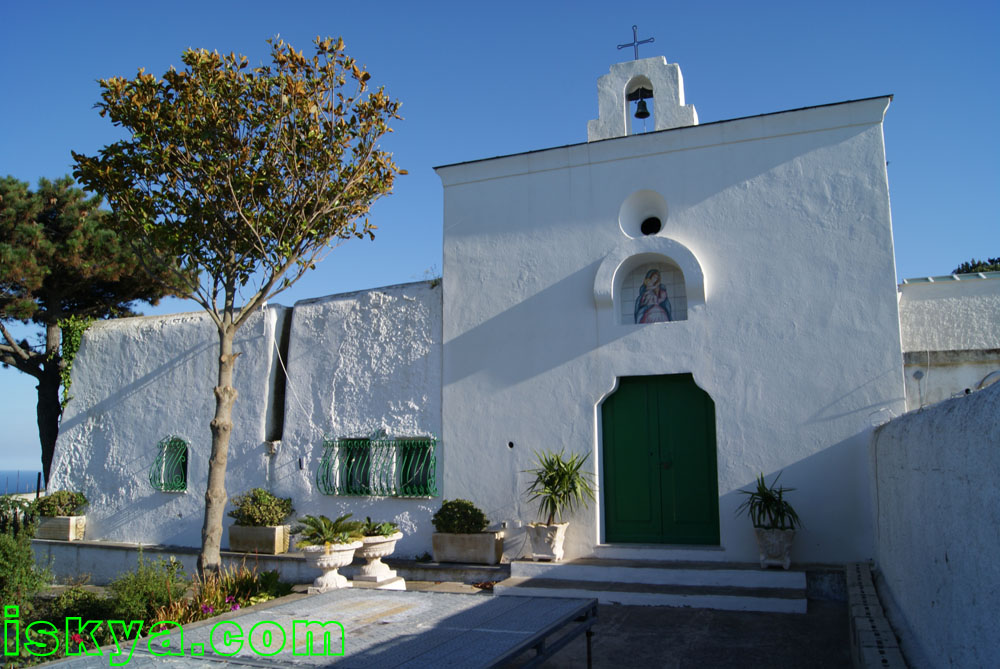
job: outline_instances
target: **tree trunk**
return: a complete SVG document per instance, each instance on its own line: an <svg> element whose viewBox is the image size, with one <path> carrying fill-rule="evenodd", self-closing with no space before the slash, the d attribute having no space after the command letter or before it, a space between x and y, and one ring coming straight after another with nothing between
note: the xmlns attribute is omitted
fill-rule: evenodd
<svg viewBox="0 0 1000 669"><path fill-rule="evenodd" d="M36 414L41 450L41 460L44 480L48 486L55 446L58 434L61 409L59 390L61 383L61 361L60 352L61 330L57 324L47 324L46 329L46 344L45 355L37 387L38 397L36 408Z"/></svg>
<svg viewBox="0 0 1000 669"><path fill-rule="evenodd" d="M199 572L203 575L210 571L218 571L222 568L220 555L223 521L227 498L225 483L229 443L232 430L232 409L238 394L233 385L233 375L235 359L233 352L233 343L236 329L232 322L231 314L227 314L219 329L220 351L217 385L214 389L216 400L216 414L211 422L212 442L207 488L205 495L205 514L202 532L202 549L198 563Z"/></svg>

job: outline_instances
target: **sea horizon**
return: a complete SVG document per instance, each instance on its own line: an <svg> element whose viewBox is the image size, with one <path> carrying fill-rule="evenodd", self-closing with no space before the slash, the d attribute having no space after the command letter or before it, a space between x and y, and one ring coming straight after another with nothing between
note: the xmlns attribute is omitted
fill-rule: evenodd
<svg viewBox="0 0 1000 669"><path fill-rule="evenodd" d="M9 494L31 492L36 492L37 475L42 471L38 469L2 469L0 472L0 494ZM44 490L44 481L42 486Z"/></svg>

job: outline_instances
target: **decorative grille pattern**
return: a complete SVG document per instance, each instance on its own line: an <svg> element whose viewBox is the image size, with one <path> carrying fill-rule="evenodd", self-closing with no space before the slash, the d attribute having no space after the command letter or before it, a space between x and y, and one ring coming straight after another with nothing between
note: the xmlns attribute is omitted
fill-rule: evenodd
<svg viewBox="0 0 1000 669"><path fill-rule="evenodd" d="M188 445L182 438L174 436L169 436L158 442L158 452L149 472L149 479L153 489L169 492L181 492L186 491L187 483L187 457Z"/></svg>
<svg viewBox="0 0 1000 669"><path fill-rule="evenodd" d="M316 477L317 486L323 494L345 496L431 497L437 495L435 450L436 440L429 438L374 439L329 439L324 442L324 451Z"/></svg>

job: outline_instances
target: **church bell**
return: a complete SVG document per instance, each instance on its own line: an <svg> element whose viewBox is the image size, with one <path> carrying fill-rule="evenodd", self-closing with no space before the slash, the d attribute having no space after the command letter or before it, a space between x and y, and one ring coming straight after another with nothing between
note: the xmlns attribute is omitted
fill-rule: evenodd
<svg viewBox="0 0 1000 669"><path fill-rule="evenodd" d="M650 114L647 107L645 99L640 99L637 104L636 112L634 116L638 119L644 119L649 118Z"/></svg>

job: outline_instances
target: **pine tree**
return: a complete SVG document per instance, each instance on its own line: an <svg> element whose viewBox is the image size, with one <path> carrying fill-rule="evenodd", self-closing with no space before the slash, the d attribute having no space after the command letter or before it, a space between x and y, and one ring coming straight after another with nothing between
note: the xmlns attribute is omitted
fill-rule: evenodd
<svg viewBox="0 0 1000 669"><path fill-rule="evenodd" d="M978 260L973 257L970 261L964 262L952 271L951 274L976 273L981 272L1000 271L1000 258L988 258L985 260Z"/></svg>
<svg viewBox="0 0 1000 669"><path fill-rule="evenodd" d="M75 352L81 332L91 320L131 314L135 301L155 302L170 291L141 268L139 259L114 229L109 213L99 208L101 198L85 194L68 176L53 182L43 178L34 192L28 184L10 176L0 179L0 362L38 379L37 417L43 474L48 482L63 404L58 393L61 385L68 386L69 350ZM6 325L16 321L41 328L41 342L33 344L25 339L17 341Z"/></svg>

